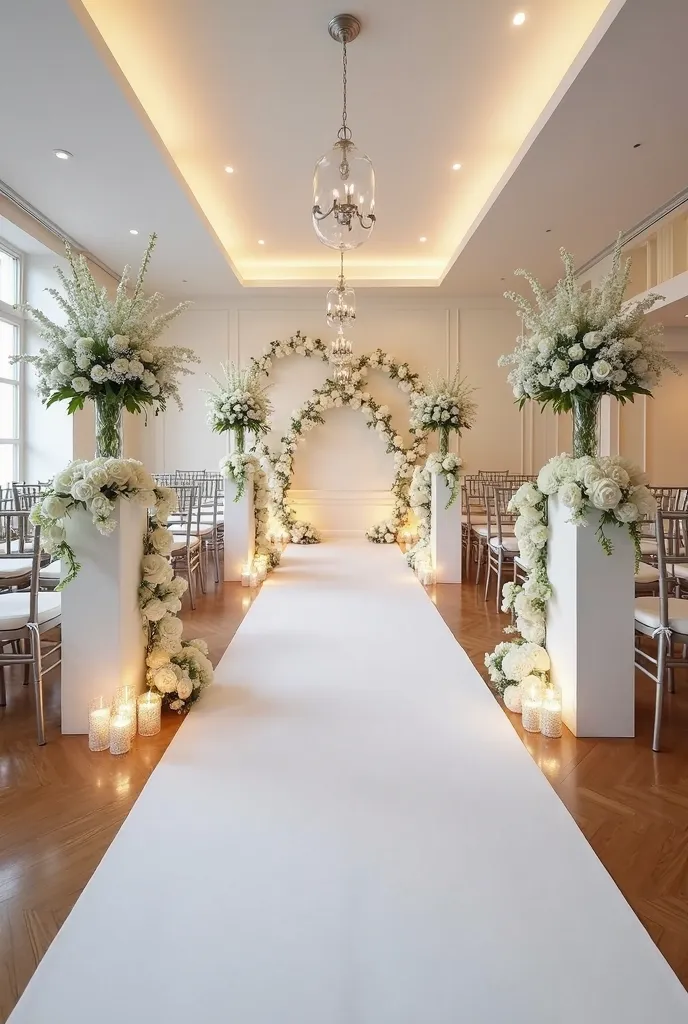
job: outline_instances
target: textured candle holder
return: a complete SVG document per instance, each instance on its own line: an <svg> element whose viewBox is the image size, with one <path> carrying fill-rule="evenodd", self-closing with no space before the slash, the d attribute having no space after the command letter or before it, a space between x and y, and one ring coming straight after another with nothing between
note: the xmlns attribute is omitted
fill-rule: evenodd
<svg viewBox="0 0 688 1024"><path fill-rule="evenodd" d="M89 750L96 752L107 750L110 744L110 727L111 711L110 704L100 697L91 701L89 705L88 730L88 738Z"/></svg>
<svg viewBox="0 0 688 1024"><path fill-rule="evenodd" d="M122 714L117 714L110 719L110 741L109 745L110 751L113 755L120 755L129 752L131 747L132 729L132 720L130 716L126 716Z"/></svg>
<svg viewBox="0 0 688 1024"><path fill-rule="evenodd" d="M130 740L136 735L137 709L137 695L133 686L126 685L119 688L116 692L112 705L112 717L121 716L128 717L130 721Z"/></svg>
<svg viewBox="0 0 688 1024"><path fill-rule="evenodd" d="M139 696L137 701L138 721L138 732L140 736L153 736L159 734L161 727L161 715L162 699L160 695L152 691L148 692Z"/></svg>
<svg viewBox="0 0 688 1024"><path fill-rule="evenodd" d="M540 730L543 735L550 738L559 738L562 734L562 699L561 692L557 686L551 684L546 687L540 712Z"/></svg>

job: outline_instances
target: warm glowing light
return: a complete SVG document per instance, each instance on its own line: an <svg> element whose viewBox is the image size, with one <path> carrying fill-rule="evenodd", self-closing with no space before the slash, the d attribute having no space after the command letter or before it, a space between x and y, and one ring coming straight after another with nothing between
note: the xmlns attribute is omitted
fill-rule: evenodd
<svg viewBox="0 0 688 1024"><path fill-rule="evenodd" d="M422 236L418 239L421 243L425 243L427 241L427 237L426 236Z"/></svg>
<svg viewBox="0 0 688 1024"><path fill-rule="evenodd" d="M454 163L452 166L452 170L456 171L460 170L462 166L461 163Z"/></svg>
<svg viewBox="0 0 688 1024"><path fill-rule="evenodd" d="M138 235L138 233L139 233L137 229L130 229L130 232L128 232L132 235Z"/></svg>
<svg viewBox="0 0 688 1024"><path fill-rule="evenodd" d="M523 12L517 12L512 19L515 26L519 26L523 25L526 19L526 14Z"/></svg>
<svg viewBox="0 0 688 1024"><path fill-rule="evenodd" d="M63 160L69 160L73 155L72 153L66 150L60 149L55 149L54 154L58 159Z"/></svg>
<svg viewBox="0 0 688 1024"><path fill-rule="evenodd" d="M227 174L233 174L235 169L231 166L227 165L224 169Z"/></svg>
<svg viewBox="0 0 688 1024"><path fill-rule="evenodd" d="M258 242L259 246L260 244L261 246L265 244L265 242L263 239L259 239Z"/></svg>

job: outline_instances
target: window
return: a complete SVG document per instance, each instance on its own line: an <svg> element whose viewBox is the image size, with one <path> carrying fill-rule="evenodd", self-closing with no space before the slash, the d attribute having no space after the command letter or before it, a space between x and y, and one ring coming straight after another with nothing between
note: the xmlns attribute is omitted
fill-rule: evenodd
<svg viewBox="0 0 688 1024"><path fill-rule="evenodd" d="M22 318L14 311L14 305L20 301L20 257L0 244L0 485L5 485L19 475L19 434L20 412L19 367L10 363L10 358L20 352Z"/></svg>

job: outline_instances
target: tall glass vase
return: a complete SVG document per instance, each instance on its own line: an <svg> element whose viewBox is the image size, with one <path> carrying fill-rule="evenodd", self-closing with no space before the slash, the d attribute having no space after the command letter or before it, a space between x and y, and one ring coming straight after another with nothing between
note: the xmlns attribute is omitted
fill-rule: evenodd
<svg viewBox="0 0 688 1024"><path fill-rule="evenodd" d="M439 453L443 456L448 454L449 440L449 427L440 427L439 432Z"/></svg>
<svg viewBox="0 0 688 1024"><path fill-rule="evenodd" d="M245 449L245 427L241 426L231 427L234 441L234 451L238 453L244 453Z"/></svg>
<svg viewBox="0 0 688 1024"><path fill-rule="evenodd" d="M95 454L97 458L122 458L123 444L122 404L116 399L101 396L94 399L95 411Z"/></svg>
<svg viewBox="0 0 688 1024"><path fill-rule="evenodd" d="M584 396L572 395L573 447L573 455L577 458L588 456L596 457L598 453L599 433L599 413L601 397L599 394L588 394Z"/></svg>

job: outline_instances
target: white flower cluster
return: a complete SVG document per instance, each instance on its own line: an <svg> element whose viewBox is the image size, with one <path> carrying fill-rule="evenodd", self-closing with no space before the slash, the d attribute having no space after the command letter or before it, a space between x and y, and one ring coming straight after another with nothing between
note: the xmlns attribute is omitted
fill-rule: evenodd
<svg viewBox="0 0 688 1024"><path fill-rule="evenodd" d="M266 555L269 570L278 565L281 557L281 551L268 537L270 494L268 486L268 477L266 471L257 455L236 452L223 458L220 463L219 470L222 476L233 480L238 486L234 501L238 501L243 496L248 479L253 481L253 501L255 532L255 555Z"/></svg>
<svg viewBox="0 0 688 1024"><path fill-rule="evenodd" d="M292 543L303 545L320 543L320 535L316 528L311 524L307 522L297 520L290 525L290 538Z"/></svg>
<svg viewBox="0 0 688 1024"><path fill-rule="evenodd" d="M473 390L456 375L451 379L438 378L428 383L424 392L414 396L412 400L412 409L411 424L415 429L425 431L459 431L473 427L477 410L477 406L470 396Z"/></svg>
<svg viewBox="0 0 688 1024"><path fill-rule="evenodd" d="M499 364L514 366L507 377L520 404L530 399L546 404L551 402L556 412L569 410L576 397L611 394L624 403L636 394L651 394L664 369L676 370L663 353L659 337L661 326L646 324L645 314L661 296L651 294L639 301L623 302L630 271L630 260L621 265L620 241L616 243L611 270L598 287L585 291L578 285L572 255L561 249L566 274L551 294L546 293L538 281L522 269L515 272L527 278L537 299L537 307L515 292L505 294L517 303L528 334L519 338L515 352L500 358Z"/></svg>
<svg viewBox="0 0 688 1024"><path fill-rule="evenodd" d="M273 366L274 360L284 358L292 354L297 354L309 358L317 356L327 362L329 358L329 352L327 346L319 338L313 339L297 331L296 334L285 340L276 340L271 343L263 355L252 359L250 364L254 370L262 374L268 375Z"/></svg>
<svg viewBox="0 0 688 1024"><path fill-rule="evenodd" d="M68 244L66 250L72 273L70 279L56 267L64 292L47 289L66 314L66 325L55 324L41 310L29 305L23 307L38 322L41 335L48 344L35 355L23 355L15 358L34 366L38 377L37 391L47 404L67 399L70 413L82 408L86 399L106 399L137 413L149 407L163 410L171 397L181 409L178 377L192 372L186 364L200 361L189 348L153 344L169 323L190 305L182 303L166 313L155 315L162 297L157 293L146 299L141 289L155 241L155 234L149 241L133 294L129 295L129 267L125 268L114 299L110 299L105 288L99 289L83 256L74 257Z"/></svg>
<svg viewBox="0 0 688 1024"><path fill-rule="evenodd" d="M459 488L459 471L463 463L457 454L449 453L444 455L437 453L430 453L424 465L415 467L408 496L409 506L417 521L418 541L407 553L408 564L416 570L431 568L430 548L432 475L443 475L451 491L448 507L455 501Z"/></svg>
<svg viewBox="0 0 688 1024"><path fill-rule="evenodd" d="M575 458L565 453L554 458L540 470L537 483L525 483L513 494L508 510L519 513L514 528L519 545L519 557L529 572L523 586L510 581L504 585L502 610L514 612L516 629L524 640L542 645L546 638L546 606L553 593L547 572L547 546L549 535L547 520L548 497L555 496L571 513L571 521L582 526L587 525L587 516L592 512L601 513L597 534L606 555L612 552L612 542L604 531L608 525L624 526L628 529L636 549L636 562L640 562L640 522L656 512L656 502L646 483L645 474L630 461L620 457Z"/></svg>
<svg viewBox="0 0 688 1024"><path fill-rule="evenodd" d="M374 543L380 543L393 544L396 540L398 529L398 524L391 520L387 520L378 524L369 530L366 534L367 539Z"/></svg>
<svg viewBox="0 0 688 1024"><path fill-rule="evenodd" d="M509 685L518 685L530 676L534 675L546 682L550 667L550 660L546 650L538 643L519 641L501 642L492 653L485 655L485 664L490 678L496 690L501 694Z"/></svg>
<svg viewBox="0 0 688 1024"><path fill-rule="evenodd" d="M449 508L455 501L459 492L459 472L462 465L462 461L460 457L453 453L442 454L440 453L431 453L427 460L426 467L432 475L443 475L447 485L450 489L450 498L446 508Z"/></svg>
<svg viewBox="0 0 688 1024"><path fill-rule="evenodd" d="M252 366L240 370L233 364L222 365L225 380L221 381L210 375L218 388L218 392L209 392L207 402L208 410L208 422L214 432L223 433L230 431L240 432L251 431L256 437L268 431L267 421L272 411L272 407L267 397L265 387L261 385L258 371Z"/></svg>

